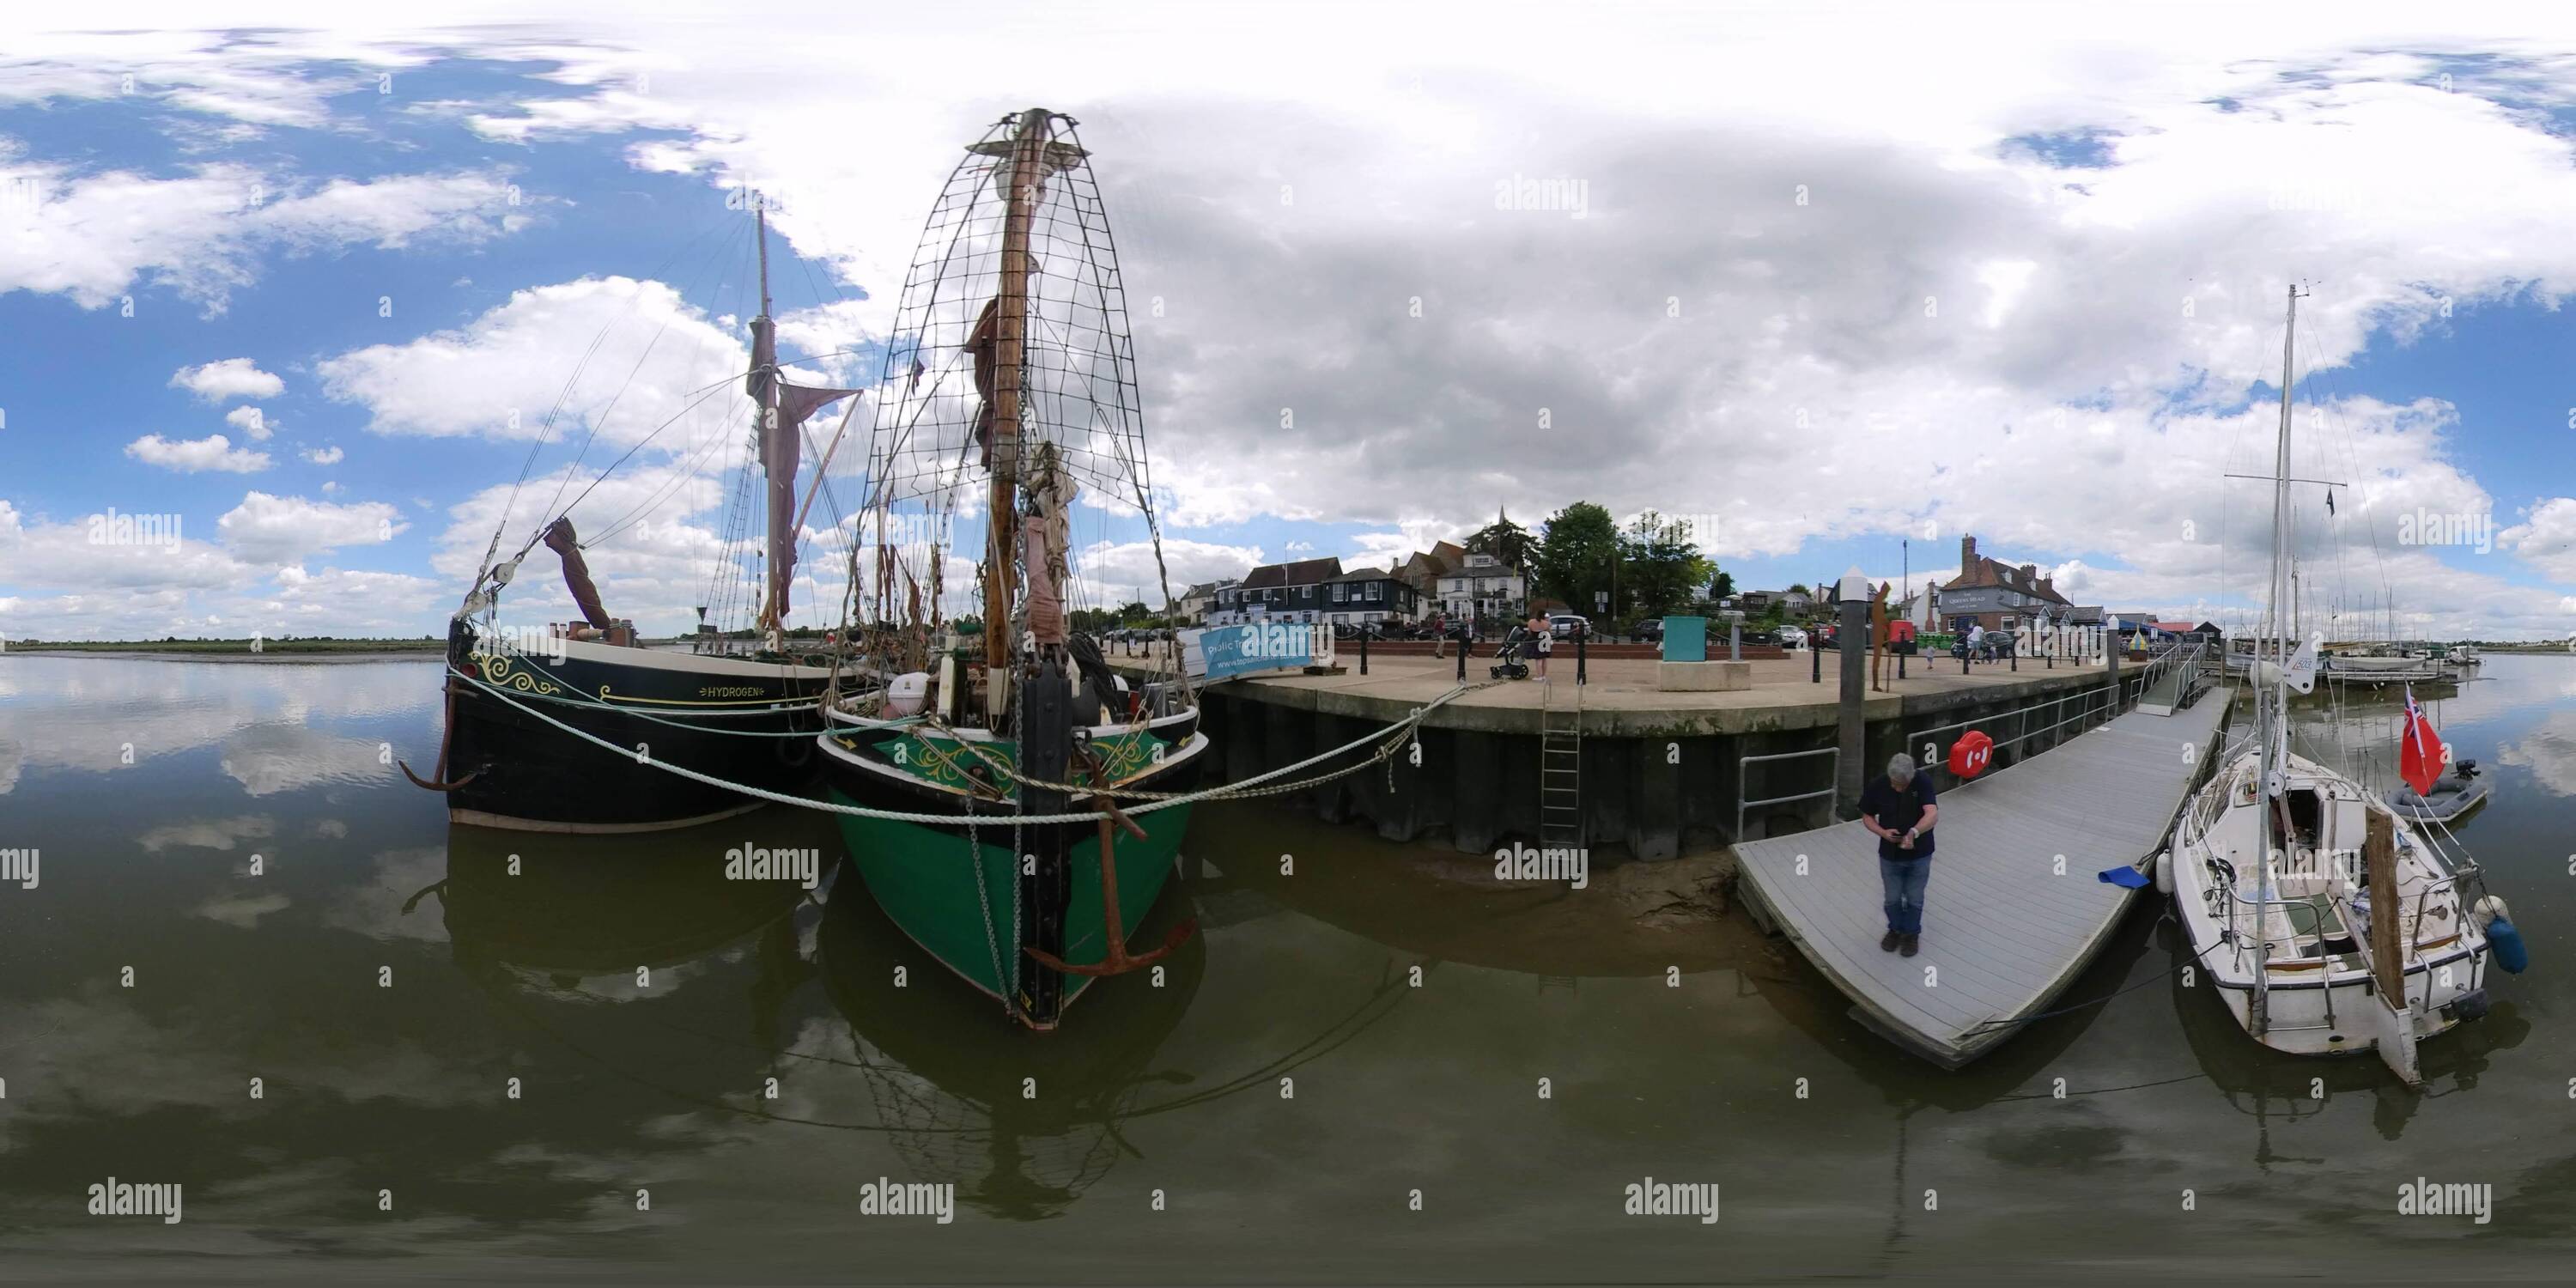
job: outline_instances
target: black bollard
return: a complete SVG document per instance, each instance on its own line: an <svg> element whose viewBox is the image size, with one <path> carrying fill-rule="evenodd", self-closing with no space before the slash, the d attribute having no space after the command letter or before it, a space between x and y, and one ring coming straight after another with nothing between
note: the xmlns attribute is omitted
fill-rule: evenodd
<svg viewBox="0 0 2576 1288"><path fill-rule="evenodd" d="M1369 672L1369 640L1371 632L1363 628L1360 638L1360 674L1366 676Z"/></svg>
<svg viewBox="0 0 2576 1288"><path fill-rule="evenodd" d="M1456 679L1463 684L1467 674L1468 634L1463 628L1457 634L1457 641L1459 645Z"/></svg>
<svg viewBox="0 0 2576 1288"><path fill-rule="evenodd" d="M1807 646L1811 654L1811 683L1821 683L1821 648L1816 635L1810 635Z"/></svg>
<svg viewBox="0 0 2576 1288"><path fill-rule="evenodd" d="M1588 624L1577 628L1576 640L1577 644L1577 674L1576 681L1579 686L1588 685L1587 658Z"/></svg>

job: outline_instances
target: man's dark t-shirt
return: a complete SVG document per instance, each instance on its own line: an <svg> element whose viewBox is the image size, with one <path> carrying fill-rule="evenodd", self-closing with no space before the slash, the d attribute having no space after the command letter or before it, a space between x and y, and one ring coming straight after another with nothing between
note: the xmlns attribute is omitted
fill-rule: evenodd
<svg viewBox="0 0 2576 1288"><path fill-rule="evenodd" d="M1875 778L1865 789L1860 801L1861 812L1876 819L1881 826L1900 834L1912 827L1936 801L1936 792L1928 774L1917 772L1903 789L1896 788L1885 774ZM1934 846L1934 830L1926 829L1919 835L1910 850L1883 838L1878 843L1880 857L1891 861L1931 857Z"/></svg>

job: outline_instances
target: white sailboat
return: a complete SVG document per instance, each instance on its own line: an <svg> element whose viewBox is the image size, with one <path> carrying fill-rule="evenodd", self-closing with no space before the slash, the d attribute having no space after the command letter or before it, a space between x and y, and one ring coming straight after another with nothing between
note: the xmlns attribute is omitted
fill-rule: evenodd
<svg viewBox="0 0 2576 1288"><path fill-rule="evenodd" d="M2298 1055L2376 1051L2409 1083L2420 1082L2414 1044L2485 1012L2491 900L2470 897L2483 882L2463 851L2455 857L2345 774L2290 751L2288 692L2315 684L2318 641L2312 638L2293 653L2287 612L2290 561L2291 399L2297 289L2292 287L2276 457L2270 629L2249 672L2260 716L2253 746L2230 759L2186 806L2176 826L2163 875L2204 976L2248 1034L2268 1047Z"/></svg>

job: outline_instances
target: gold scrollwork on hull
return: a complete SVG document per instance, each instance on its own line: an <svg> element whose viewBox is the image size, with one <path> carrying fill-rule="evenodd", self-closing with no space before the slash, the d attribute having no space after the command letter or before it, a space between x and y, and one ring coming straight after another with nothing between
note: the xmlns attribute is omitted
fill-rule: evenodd
<svg viewBox="0 0 2576 1288"><path fill-rule="evenodd" d="M534 668L522 669L515 666L507 655L499 652L486 652L479 655L479 667L486 681L496 686L513 689L520 692L551 695L561 692L558 686L547 680L539 678Z"/></svg>

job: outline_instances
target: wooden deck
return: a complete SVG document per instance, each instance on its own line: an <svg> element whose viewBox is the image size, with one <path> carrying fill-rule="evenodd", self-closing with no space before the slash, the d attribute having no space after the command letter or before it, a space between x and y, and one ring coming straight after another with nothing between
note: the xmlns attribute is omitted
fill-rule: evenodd
<svg viewBox="0 0 2576 1288"><path fill-rule="evenodd" d="M1875 840L1858 821L1735 847L1745 882L1772 922L1853 1002L1853 1017L1912 1052L1955 1070L2020 1030L2012 1021L2046 1010L2107 940L2135 892L2098 880L2097 872L2152 856L2168 842L2172 821L2213 749L2227 704L2224 691L2211 691L2172 716L2132 712L2028 760L1942 794L1919 956L1908 959L1878 947L1885 925Z"/></svg>

